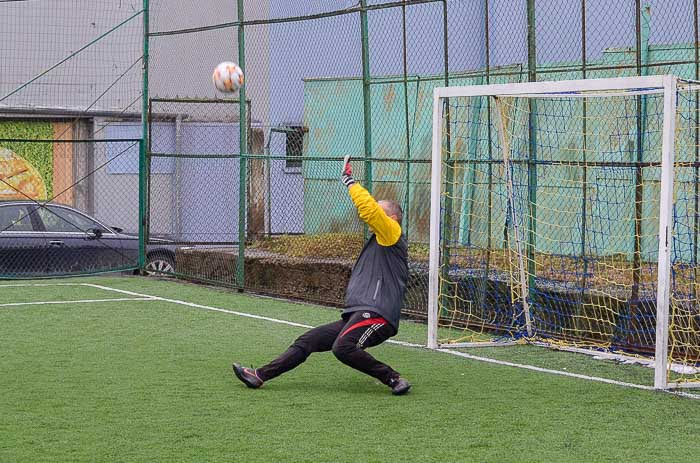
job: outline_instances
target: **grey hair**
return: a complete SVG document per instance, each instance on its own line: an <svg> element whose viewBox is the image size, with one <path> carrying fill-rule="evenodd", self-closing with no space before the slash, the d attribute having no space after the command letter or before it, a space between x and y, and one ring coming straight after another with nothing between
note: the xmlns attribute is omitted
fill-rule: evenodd
<svg viewBox="0 0 700 463"><path fill-rule="evenodd" d="M388 213L387 215L395 215L399 224L401 224L403 217L403 210L401 206L397 201L388 199L383 199L385 200L380 201L387 205Z"/></svg>

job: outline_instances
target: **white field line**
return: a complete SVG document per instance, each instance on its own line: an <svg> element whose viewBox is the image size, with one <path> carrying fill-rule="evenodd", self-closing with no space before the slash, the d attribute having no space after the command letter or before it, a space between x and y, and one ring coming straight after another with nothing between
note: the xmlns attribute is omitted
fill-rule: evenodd
<svg viewBox="0 0 700 463"><path fill-rule="evenodd" d="M4 284L0 285L0 288L7 287L41 287L62 286L81 286L85 284L81 283L43 283L39 284L35 283L18 283L16 284Z"/></svg>
<svg viewBox="0 0 700 463"><path fill-rule="evenodd" d="M428 349L423 345L403 341L387 340L388 343L409 347L444 353L472 360L544 373L581 379L624 387L652 391L656 391L655 387L625 382L598 377L538 367L531 365L521 364L473 355L449 349L440 348L436 349ZM279 319L224 309L173 299L133 292L100 285L87 284L83 285L133 296L147 298L207 310L225 313L287 325L305 328L313 328L313 326ZM700 395L693 394L685 392L668 390L659 390L659 391L694 399L700 399Z"/></svg>
<svg viewBox="0 0 700 463"><path fill-rule="evenodd" d="M130 301L143 301L154 300L150 297L136 297L134 298L116 298L94 299L77 300L55 301L22 302L14 303L1 303L0 307L15 307L20 306L43 305L70 304L88 303L107 302ZM10 284L1 284L0 289L5 288L30 287L50 287L61 286L59 287L73 286L77 287L86 285L83 283L14 283Z"/></svg>
<svg viewBox="0 0 700 463"><path fill-rule="evenodd" d="M133 296L149 298L153 300L158 300L187 306L207 310L226 313L250 318L274 322L304 328L313 328L313 326L267 317L224 309L208 306L193 303L180 300L165 298L157 296L153 296L99 285L91 284L83 284L83 285L108 291L112 291Z"/></svg>
<svg viewBox="0 0 700 463"><path fill-rule="evenodd" d="M106 302L129 301L151 301L155 299L148 297L135 297L133 298L119 298L97 299L76 300L56 301L23 302L13 303L4 303L0 304L0 307L15 307L19 306L42 305L72 304Z"/></svg>

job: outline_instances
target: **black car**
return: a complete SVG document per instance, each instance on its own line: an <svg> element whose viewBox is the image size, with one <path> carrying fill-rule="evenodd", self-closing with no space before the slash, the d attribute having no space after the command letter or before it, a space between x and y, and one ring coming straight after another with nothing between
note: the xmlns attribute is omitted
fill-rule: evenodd
<svg viewBox="0 0 700 463"><path fill-rule="evenodd" d="M73 208L61 204L51 203L40 204L30 201L0 201L0 277L55 275L119 270L138 266L139 236L124 233L119 227L107 226L95 219ZM166 240L151 240L147 248L146 271L171 273L175 271L175 247Z"/></svg>

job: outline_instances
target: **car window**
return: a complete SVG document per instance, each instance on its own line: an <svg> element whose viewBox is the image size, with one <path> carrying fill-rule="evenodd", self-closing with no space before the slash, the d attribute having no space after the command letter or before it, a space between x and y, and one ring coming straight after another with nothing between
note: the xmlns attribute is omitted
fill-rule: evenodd
<svg viewBox="0 0 700 463"><path fill-rule="evenodd" d="M9 205L7 206L0 206L0 232L5 231L33 231L33 228L30 215L30 205Z"/></svg>
<svg viewBox="0 0 700 463"><path fill-rule="evenodd" d="M43 208L39 209L38 213L45 226L46 232L60 232L64 233L71 232L84 232L90 229L98 228L103 229L100 225L87 217L74 211L68 209L57 207L48 206Z"/></svg>

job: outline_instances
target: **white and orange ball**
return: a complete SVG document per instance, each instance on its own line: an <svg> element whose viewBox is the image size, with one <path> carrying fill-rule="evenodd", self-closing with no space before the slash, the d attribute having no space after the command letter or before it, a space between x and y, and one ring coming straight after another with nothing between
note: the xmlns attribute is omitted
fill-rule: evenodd
<svg viewBox="0 0 700 463"><path fill-rule="evenodd" d="M244 79L243 70L235 63L226 61L217 65L213 73L212 80L217 90L227 93L234 93L243 85Z"/></svg>

